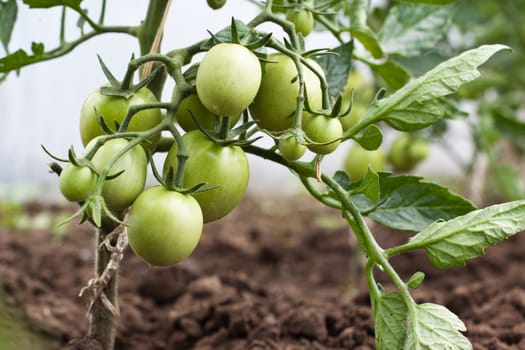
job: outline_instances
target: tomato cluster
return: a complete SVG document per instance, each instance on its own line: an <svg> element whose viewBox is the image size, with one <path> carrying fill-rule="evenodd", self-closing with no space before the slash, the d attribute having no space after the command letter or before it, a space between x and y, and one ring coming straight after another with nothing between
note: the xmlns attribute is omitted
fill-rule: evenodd
<svg viewBox="0 0 525 350"><path fill-rule="evenodd" d="M162 114L155 95L146 87L131 89L130 93L122 93L123 88L108 84L96 90L87 97L81 109L80 124L80 136L86 148L83 157L64 167L60 177L60 190L67 199L94 204L85 211L89 216L101 208L92 197L103 198L102 213L122 218L127 211L128 238L132 250L148 264L159 266L172 265L189 256L198 244L204 224L220 219L232 211L241 201L247 190L250 172L248 160L242 146L248 144L246 132L252 123L273 138L282 157L291 162L301 158L307 149L318 155L325 155L336 150L343 138L343 132L350 127L347 116L334 115L325 101L322 81L325 77L322 67L312 58L291 57L282 53L270 54L262 63L253 51L238 43L219 43L210 48L199 63L192 87L167 114ZM153 172L162 185L145 189L148 164L157 149L162 130L173 133L172 145L165 156L162 174ZM383 166L383 156L373 156L356 146L352 149L345 165L353 180L359 180L369 167L377 170ZM287 17L303 35L307 35L313 25L310 20L312 13L305 9L298 12L289 12ZM246 116L238 129L233 129L242 115ZM181 137L173 122L186 132ZM215 6L219 6L219 2L208 2Z"/></svg>

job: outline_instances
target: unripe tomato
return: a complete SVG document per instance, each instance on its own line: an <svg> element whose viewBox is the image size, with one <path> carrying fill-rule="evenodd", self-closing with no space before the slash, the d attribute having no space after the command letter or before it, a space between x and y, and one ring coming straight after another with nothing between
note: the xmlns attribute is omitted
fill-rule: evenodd
<svg viewBox="0 0 525 350"><path fill-rule="evenodd" d="M226 1L227 0L207 0L207 3L209 7L215 10L222 8L225 5Z"/></svg>
<svg viewBox="0 0 525 350"><path fill-rule="evenodd" d="M220 146L197 129L186 133L183 137L184 144L190 157L185 161L183 186L190 188L200 183L206 183L206 187L218 187L204 191L192 194L201 206L205 223L219 219L231 212L238 204L245 194L249 179L249 164L245 153L239 146ZM175 143L168 153L164 166L164 174L166 175L170 167L175 170L178 164L177 154L178 148Z"/></svg>
<svg viewBox="0 0 525 350"><path fill-rule="evenodd" d="M381 148L371 151L364 149L363 147L356 143L350 150L347 155L344 162L344 170L349 174L352 181L354 182L362 179L368 171L369 167L376 172L384 169L386 157L385 153Z"/></svg>
<svg viewBox="0 0 525 350"><path fill-rule="evenodd" d="M115 175L123 170L125 171L115 178L105 181L102 192L105 202L109 209L116 211L121 211L129 207L141 192L144 188L147 174L147 158L144 150L140 145L136 145L116 161L110 169L108 175ZM118 152L125 148L130 141L122 138L117 138L109 140L99 148L91 160L97 171L102 171ZM95 139L90 142L86 148L86 152L94 146Z"/></svg>
<svg viewBox="0 0 525 350"><path fill-rule="evenodd" d="M293 135L279 141L279 150L282 155L285 159L289 161L293 161L297 160L303 156L307 148L305 145L301 144L295 135Z"/></svg>
<svg viewBox="0 0 525 350"><path fill-rule="evenodd" d="M82 201L88 198L95 188L97 178L95 173L89 168L85 166L77 166L73 164L68 164L61 172L59 180L59 188L63 196L70 201Z"/></svg>
<svg viewBox="0 0 525 350"><path fill-rule="evenodd" d="M115 123L122 124L130 106L154 103L158 102L154 94L148 89L144 87L136 92L132 97L128 98L116 96L108 96L101 93L99 88L87 96L81 108L80 125L80 131L82 143L85 146L94 138L105 134L97 120L97 114L101 116L108 127L112 130L116 130ZM147 109L139 112L134 115L128 127L128 131L142 131L149 130L161 122L162 115L159 109ZM151 145L150 149L154 149L160 138L160 133L150 138Z"/></svg>
<svg viewBox="0 0 525 350"><path fill-rule="evenodd" d="M210 111L216 115L223 116L239 116L248 106L252 102L258 91L262 75L260 63L256 55L242 45L230 43L221 43L211 48L202 59L197 72L196 81L196 87L198 96L203 105Z"/></svg>
<svg viewBox="0 0 525 350"><path fill-rule="evenodd" d="M312 142L307 144L308 149L317 154L327 154L336 150L340 143L343 131L340 121L336 118L332 118L322 115L307 117L303 124L303 130L307 138Z"/></svg>
<svg viewBox="0 0 525 350"><path fill-rule="evenodd" d="M153 266L167 266L175 264L187 258L195 249L200 239L203 227L203 220L201 210L196 200L191 196L172 191L160 186L156 186L146 190L139 195L133 204L128 217L128 235L129 243L134 253L144 261Z"/></svg>
<svg viewBox="0 0 525 350"><path fill-rule="evenodd" d="M175 115L178 123L185 131L190 131L198 128L193 119L192 116L198 121L200 125L206 129L213 130L215 120L215 116L203 106L196 94L192 94L182 100L178 109ZM236 124L240 117L240 115L230 117L230 127Z"/></svg>
<svg viewBox="0 0 525 350"><path fill-rule="evenodd" d="M266 64L260 88L255 99L250 107L250 111L253 118L260 127L272 131L281 131L289 129L293 124L293 118L297 105L297 98L299 91L299 85L297 69L292 59L285 55L279 53L270 55L268 59L270 62ZM320 110L322 107L322 91L319 79L315 73L303 65L305 89L310 107L315 110ZM322 68L314 61L310 59L309 61L316 70L324 74ZM305 112L302 115L307 117L310 114Z"/></svg>
<svg viewBox="0 0 525 350"><path fill-rule="evenodd" d="M351 108L350 112L343 116L339 118L344 131L345 131L353 127L361 118L361 117L365 115L368 109L365 104L354 101ZM342 108L344 111L348 108L350 101L349 100L343 101Z"/></svg>
<svg viewBox="0 0 525 350"><path fill-rule="evenodd" d="M294 24L296 33L301 33L304 37L308 36L312 32L314 25L314 19L313 14L311 11L304 9L290 9L286 15L286 19Z"/></svg>
<svg viewBox="0 0 525 350"><path fill-rule="evenodd" d="M354 98L354 102L361 102L367 104L370 102L374 95L373 87L371 82L365 75L360 72L356 70L352 70L349 75L345 89L342 95L348 97L353 93Z"/></svg>
<svg viewBox="0 0 525 350"><path fill-rule="evenodd" d="M391 145L390 150L388 155L388 159L395 171L408 171L413 169L417 164L428 156L429 150L428 142L426 140L419 138L414 138L408 134L399 134L394 140Z"/></svg>

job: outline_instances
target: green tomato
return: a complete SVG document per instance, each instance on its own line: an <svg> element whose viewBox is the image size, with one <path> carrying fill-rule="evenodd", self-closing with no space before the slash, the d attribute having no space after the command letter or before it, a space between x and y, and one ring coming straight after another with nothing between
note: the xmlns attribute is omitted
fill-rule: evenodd
<svg viewBox="0 0 525 350"><path fill-rule="evenodd" d="M309 35L312 31L314 27L314 17L312 12L308 10L304 9L290 9L286 15L286 19L294 24L296 33L300 33L305 37Z"/></svg>
<svg viewBox="0 0 525 350"><path fill-rule="evenodd" d="M216 187L205 191L192 194L201 206L205 223L219 219L231 212L239 203L246 191L249 179L249 164L245 153L239 146L220 146L211 140L199 130L193 130L183 135L183 141L189 155L184 167L184 178L183 185L189 188L201 183L206 183L205 187ZM164 166L164 176L168 172L170 167L175 171L178 164L177 154L178 148L175 143L168 153Z"/></svg>
<svg viewBox="0 0 525 350"><path fill-rule="evenodd" d="M292 135L279 141L279 150L282 155L285 159L289 161L293 161L297 160L303 156L307 148L305 145L301 144L295 135Z"/></svg>
<svg viewBox="0 0 525 350"><path fill-rule="evenodd" d="M260 127L272 131L282 131L291 128L293 124L293 118L297 105L297 98L299 91L299 83L297 79L297 70L292 59L285 55L279 53L268 56L269 63L266 64L260 88L255 99L250 107L250 111L253 118ZM316 74L305 66L303 66L305 88L309 104L312 109L317 110L322 109L322 91L319 79ZM308 61L316 70L324 75L322 68L314 61L310 59ZM302 115L307 117L310 114L305 112Z"/></svg>
<svg viewBox="0 0 525 350"><path fill-rule="evenodd" d="M340 117L339 119L342 125L344 131L348 130L358 123L362 116L366 115L368 108L365 104L354 101L351 108L350 112ZM347 101L343 100L342 109L343 111L347 109L350 103L349 99L345 100Z"/></svg>
<svg viewBox="0 0 525 350"><path fill-rule="evenodd" d="M349 174L352 181L354 182L362 179L368 171L369 167L376 172L384 169L386 158L384 151L380 148L372 151L364 149L363 147L356 143L349 151L344 161L344 170Z"/></svg>
<svg viewBox="0 0 525 350"><path fill-rule="evenodd" d="M60 175L59 184L60 191L64 197L70 201L81 201L86 200L93 191L95 187L97 178L95 173L88 167L84 166L77 166L73 164L68 164L62 171Z"/></svg>
<svg viewBox="0 0 525 350"><path fill-rule="evenodd" d="M237 116L241 114L253 100L259 88L262 73L260 64L256 55L242 45L230 43L222 43L216 45L209 50L203 58L198 69L196 79L196 87L198 96L203 105L215 115L224 116Z"/></svg>
<svg viewBox="0 0 525 350"><path fill-rule="evenodd" d="M343 93L343 97L349 97L353 94L354 98L354 102L358 101L367 104L369 104L374 95L374 91L373 86L369 78L360 72L356 70L352 70L349 75L345 89Z"/></svg>
<svg viewBox="0 0 525 350"><path fill-rule="evenodd" d="M313 142L307 144L308 149L313 152L319 154L329 154L336 150L340 143L343 135L343 129L339 120L335 118L331 118L323 115L317 115L306 118L303 124L303 130L309 142Z"/></svg>
<svg viewBox="0 0 525 350"><path fill-rule="evenodd" d="M167 266L175 264L187 258L195 249L200 239L203 228L203 219L201 210L196 200L191 196L172 191L160 186L156 186L146 190L139 195L132 206L128 218L128 235L129 243L134 253L144 261L153 266Z"/></svg>
<svg viewBox="0 0 525 350"><path fill-rule="evenodd" d="M121 124L126 116L129 107L139 105L159 102L150 90L144 87L136 92L132 97L128 98L117 96L108 96L101 93L99 88L87 96L81 108L80 123L80 132L82 143L85 146L94 138L105 134L97 120L97 114L101 116L105 123L111 130L116 131L115 123ZM128 127L128 131L140 131L149 130L161 122L162 115L159 109L147 109L139 112L134 115ZM154 149L160 138L160 133L150 138L151 145L150 149Z"/></svg>
<svg viewBox="0 0 525 350"><path fill-rule="evenodd" d="M140 145L136 145L119 158L111 167L108 175L114 175L122 171L125 171L115 178L109 180L105 180L102 193L107 206L110 210L121 211L129 207L134 201L144 188L147 174L147 157L145 151ZM128 145L129 141L122 138L118 138L109 140L99 148L91 160L97 171L101 172L113 158L114 156ZM96 137L86 146L86 153L93 147L97 139Z"/></svg>
<svg viewBox="0 0 525 350"><path fill-rule="evenodd" d="M200 101L196 94L192 94L182 100L175 115L178 123L185 131L189 131L199 129L192 118L192 115L202 127L209 130L213 130L215 121L215 117L212 112L208 111ZM236 124L240 117L240 114L234 117L230 117L230 127Z"/></svg>
<svg viewBox="0 0 525 350"><path fill-rule="evenodd" d="M226 1L227 0L207 0L207 3L209 7L215 10L222 8L225 5Z"/></svg>
<svg viewBox="0 0 525 350"><path fill-rule="evenodd" d="M416 165L428 156L429 150L429 146L426 140L419 138L414 138L408 134L399 134L394 140L391 145L390 150L388 155L388 159L395 171L409 171L415 168Z"/></svg>

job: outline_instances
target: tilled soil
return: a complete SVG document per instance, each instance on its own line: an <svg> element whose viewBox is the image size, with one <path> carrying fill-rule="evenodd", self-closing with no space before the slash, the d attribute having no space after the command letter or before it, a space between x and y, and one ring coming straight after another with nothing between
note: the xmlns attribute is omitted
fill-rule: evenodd
<svg viewBox="0 0 525 350"><path fill-rule="evenodd" d="M352 249L347 228L337 211L325 208L307 198L269 198L259 202L247 198L229 217L206 226L201 243L190 259L170 268L151 268L139 260L128 249L121 265L119 291L121 313L116 348L124 350L143 349L230 349L274 350L323 349L374 349L374 330L366 287L359 274L360 254ZM87 327L86 311L90 295L78 296L80 290L92 276L94 237L92 227L71 225L66 236L58 241L45 231L0 232L0 288L9 304L21 309L34 329L44 331L56 339L56 348L81 349L100 349L99 343L84 337ZM490 249L484 257L469 262L466 268L439 270L430 265L424 253L417 252L395 257L392 263L405 279L418 270L426 272L426 280L414 294L416 301L442 303L461 317L468 327L467 335L477 350L525 349L525 234L520 234ZM383 247L404 242L409 234L373 226ZM56 209L38 205L27 209L31 212ZM386 276L377 275L387 289L391 288Z"/></svg>

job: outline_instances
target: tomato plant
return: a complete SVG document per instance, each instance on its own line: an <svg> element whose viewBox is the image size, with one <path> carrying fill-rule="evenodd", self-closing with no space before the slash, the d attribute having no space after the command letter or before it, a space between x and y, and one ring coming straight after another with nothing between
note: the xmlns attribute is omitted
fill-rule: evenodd
<svg viewBox="0 0 525 350"><path fill-rule="evenodd" d="M185 161L184 174L184 186L191 187L203 183L210 189L192 194L201 206L205 223L220 219L236 207L244 196L248 185L249 177L249 167L247 158L243 150L237 146L220 146L198 130L187 132L183 137L184 143L190 157ZM178 165L178 147L175 143L168 153L164 165L165 175L170 169L176 169Z"/></svg>
<svg viewBox="0 0 525 350"><path fill-rule="evenodd" d="M196 247L200 239L203 226L203 217L198 202L191 196L169 190L161 186L155 186L144 191L138 196L131 208L128 219L128 235L129 243L134 253L150 265L157 266L169 266L181 261L188 257Z"/></svg>
<svg viewBox="0 0 525 350"><path fill-rule="evenodd" d="M80 1L26 2L34 8L63 7L62 24L67 10L80 14L80 36L69 43L62 27L58 48L52 49L34 42L29 54L22 49L9 54L7 49L16 12L16 1L1 2L2 20L2 41L7 55L0 59L0 73L17 72L28 65L62 56L91 38L106 33L125 33L137 38L141 54L129 61L122 79L117 79L101 59L101 68L109 82L87 98L81 112L81 139L87 150L79 158L71 147L67 159L51 155L56 161L72 163L64 167L52 162L51 170L61 174L60 189L68 199L83 201L78 212L97 226L96 277L90 284L93 294L89 335L107 349L114 348L118 311L116 274L126 246L126 236L134 252L150 265L171 265L189 256L199 241L203 223L220 219L236 207L246 193L250 171L246 153L289 168L315 199L338 211L348 224L350 237L358 242L367 259L363 270L373 311L377 350L425 348L471 349L463 323L443 305L416 302L410 290L423 282L419 265L408 280L398 274L390 260L395 255L415 250L424 250L432 264L440 268L459 266L480 255L489 246L525 229L525 203L522 199L478 209L471 202L440 185L417 176L395 175L384 171L383 135L391 132L414 133L426 128L429 135L439 134L448 121L461 114L450 96L480 75L479 67L508 46L500 44L480 45L450 57L458 48L447 41L453 1L421 0L390 2L370 9L366 0L313 2L305 1L253 1L261 10L247 23L235 18L221 30L183 48L160 48L170 1L151 1L140 26L109 26L104 24L105 0L101 4L101 18L95 21L80 5ZM479 142L494 161L492 125L500 125L520 149L524 125L514 114L524 108L519 88L513 88L519 98L509 99L509 109L496 109L490 98L478 126ZM395 169L410 169L429 153L425 140L409 139L405 134L393 143L389 158ZM365 217L395 230L415 233L405 243L383 249ZM351 146L342 168L331 177L324 172L323 164L341 143ZM313 47L303 38L313 30L323 31L338 43L332 47ZM157 157L149 157L141 146L150 141L152 155L167 151L163 172L157 172ZM148 165L156 181L163 185L144 190ZM377 270L392 282L387 289L378 284ZM226 1L207 1L214 10L223 6ZM194 131L191 115L204 127ZM308 160L304 154L305 146L315 153ZM503 180L513 173L498 172ZM242 115L242 123L237 128L234 121ZM153 96L170 96L161 102ZM476 95L464 89L465 97Z"/></svg>
<svg viewBox="0 0 525 350"><path fill-rule="evenodd" d="M221 8L225 5L226 1L227 0L207 0L207 4L213 9L216 10Z"/></svg>

